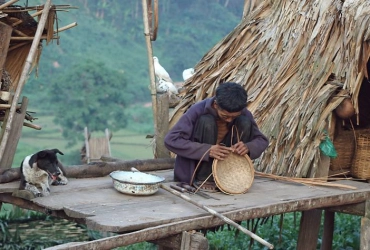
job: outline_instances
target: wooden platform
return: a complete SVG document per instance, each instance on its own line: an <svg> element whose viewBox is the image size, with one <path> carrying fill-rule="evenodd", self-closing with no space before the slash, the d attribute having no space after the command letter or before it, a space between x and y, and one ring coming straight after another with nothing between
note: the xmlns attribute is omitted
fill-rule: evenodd
<svg viewBox="0 0 370 250"><path fill-rule="evenodd" d="M120 193L114 189L111 178L108 176L97 178L71 179L67 186L52 186L51 196L35 198L30 201L11 196L12 192L18 189L18 182L0 184L0 201L15 204L27 208L46 212L50 214L63 217L86 224L88 229L121 233L125 233L157 227L164 228L173 235L187 230L209 228L219 225L226 224L222 220L212 216L202 209L162 189L153 195L147 196L133 196ZM190 198L211 208L235 221L241 221L255 218L259 218L288 212L330 208L343 205L363 203L370 198L370 183L346 180L336 182L356 187L355 190L302 185L272 180L264 178L256 177L252 186L246 194L236 195L228 195L221 193L208 193L219 200L213 199L206 199L198 195L189 195ZM171 184L173 180L173 170L168 170L153 172L166 178L165 186Z"/></svg>

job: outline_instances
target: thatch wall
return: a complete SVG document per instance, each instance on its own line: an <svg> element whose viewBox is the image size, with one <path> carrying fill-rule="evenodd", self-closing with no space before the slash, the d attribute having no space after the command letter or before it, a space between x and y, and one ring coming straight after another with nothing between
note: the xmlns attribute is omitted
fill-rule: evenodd
<svg viewBox="0 0 370 250"><path fill-rule="evenodd" d="M261 171L281 175L302 177L314 175L319 165L320 155L319 145L324 137L324 130L334 125L330 123L333 109L346 97L350 96L358 113L357 97L363 78L367 76L366 64L369 58L370 18L370 2L364 0L352 1L328 0L323 1L305 0L299 1L275 0L258 2L258 6L252 6L251 10L234 30L207 53L195 67L196 74L185 82L186 95L175 108L170 121L172 126L186 110L193 103L213 95L218 83L226 81L234 81L243 85L249 94L249 107L261 129L270 139L270 146L255 163L256 168Z"/></svg>

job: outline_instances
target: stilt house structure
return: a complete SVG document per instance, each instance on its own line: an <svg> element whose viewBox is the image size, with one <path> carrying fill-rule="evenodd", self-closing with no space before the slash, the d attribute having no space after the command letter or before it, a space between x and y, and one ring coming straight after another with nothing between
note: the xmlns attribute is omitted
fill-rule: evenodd
<svg viewBox="0 0 370 250"><path fill-rule="evenodd" d="M41 129L40 127L31 123L35 119L27 112L28 98L24 96L19 104L21 94L30 72L36 67L40 58L44 41L47 44L55 40L59 41L59 32L74 27L76 22L64 27L58 27L57 22L57 11L64 9L73 8L68 5L58 6L52 5L50 0L46 1L44 5L34 6L25 6L15 5L18 0L13 0L6 2L1 0L0 11L0 74L1 78L0 87L0 123L1 127L0 136L0 169L7 169L11 167L23 126L27 126L36 129Z"/></svg>
<svg viewBox="0 0 370 250"><path fill-rule="evenodd" d="M350 131L355 139L349 165L339 164L339 171L352 166L363 144L357 139L367 138L369 93L369 76L370 2L362 0L300 0L267 0L263 1L245 0L244 14L240 23L235 29L207 53L195 67L195 74L185 82L185 94L170 115L170 127L195 102L214 95L216 87L226 81L234 81L245 87L249 95L249 106L260 128L270 139L270 146L255 163L255 168L261 172L288 177L323 177L326 185L318 188L265 178L256 178L249 192L232 196L221 193L212 193L209 199L200 196L176 193L170 187L177 184L173 178L174 159L168 158L128 161L96 162L96 164L66 167L69 185L52 187L51 195L47 197L29 197L21 193L18 182L12 182L20 173L15 171L13 176L0 173L0 202L13 204L84 224L91 230L113 232L117 235L87 242L72 242L56 246L49 249L110 249L145 241L155 242L162 249L208 249L208 244L203 236L197 238L189 236L193 230L207 229L222 225L228 221L205 209L210 207L230 220L238 222L298 211L302 211L296 250L316 249L319 233L322 211L326 211L321 249L326 250L332 249L334 213L339 211L361 216L361 250L370 249L370 183L351 180L326 182L330 167L334 171L335 162L321 152L320 146L328 136L336 143L344 131ZM133 166L142 172L153 172L166 178L156 194L144 197L119 193L114 188L109 174L116 170L131 171ZM21 89L18 85L15 89L13 101L9 100L10 110L5 110L1 141L2 145L10 123L7 119L16 113L16 103ZM23 57L24 74L9 73L11 81L23 85L29 62L34 62ZM4 53L10 55L6 46L0 54L0 60L7 70L8 60L3 59ZM340 112L346 101L353 110L345 115ZM36 30L46 31L41 25L42 16ZM54 10L46 6L51 2L47 0L43 10ZM16 32L11 29L7 34L11 38ZM5 10L0 6L0 22ZM152 19L144 17L147 9L143 7L144 21ZM194 206L198 201L203 209ZM143 0L143 6L152 1ZM148 42L149 32L144 32ZM189 243L201 242L202 246ZM266 246L272 249L272 245L267 242ZM41 38L37 38L36 49ZM14 39L7 38L10 44Z"/></svg>

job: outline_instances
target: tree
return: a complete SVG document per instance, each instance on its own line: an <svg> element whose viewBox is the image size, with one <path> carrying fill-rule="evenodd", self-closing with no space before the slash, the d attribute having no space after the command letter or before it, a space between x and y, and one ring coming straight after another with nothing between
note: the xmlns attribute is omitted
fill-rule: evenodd
<svg viewBox="0 0 370 250"><path fill-rule="evenodd" d="M96 62L91 60L87 60L72 67L61 76L53 79L56 79L52 85L50 92L51 99L49 101L55 108L55 117L54 122L62 127L63 131L63 137L67 139L71 145L75 144L78 138L83 138L84 127L87 126L90 131L103 131L106 127L113 131L126 127L127 121L124 113L127 103L130 103L130 97L124 92L127 84L122 73L109 69L102 63Z"/></svg>

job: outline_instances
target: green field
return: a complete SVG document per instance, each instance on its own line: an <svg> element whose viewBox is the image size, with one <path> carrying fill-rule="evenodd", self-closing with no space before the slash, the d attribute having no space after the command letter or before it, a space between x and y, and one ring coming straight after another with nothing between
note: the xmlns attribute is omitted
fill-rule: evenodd
<svg viewBox="0 0 370 250"><path fill-rule="evenodd" d="M52 116L38 116L38 119L33 122L33 123L42 127L42 130L37 130L26 127L23 126L22 135L19 141L16 154L12 166L18 168L23 158L28 155L44 149L57 148L65 154L57 157L66 165L77 165L81 164L80 159L80 151L84 144L83 135L84 131L81 131L82 138L75 146L68 146L68 142L62 136L62 128L54 124ZM153 159L153 150L151 144L151 139L146 139L146 134L142 134L137 132L125 129L123 129L112 133L113 135L111 141L111 151L112 157L124 160L145 159ZM104 132L95 132L90 136L95 137L99 137L104 136Z"/></svg>

